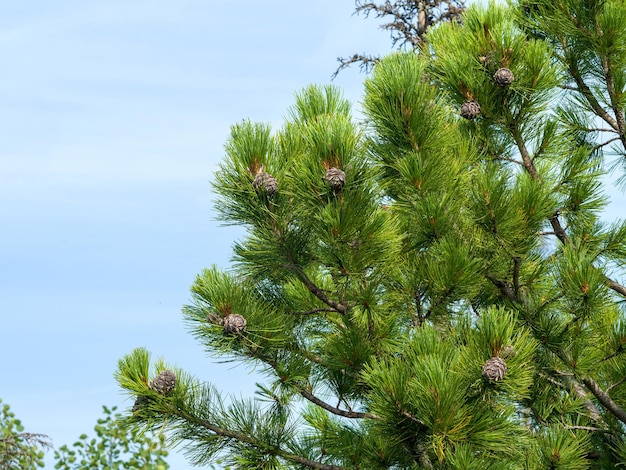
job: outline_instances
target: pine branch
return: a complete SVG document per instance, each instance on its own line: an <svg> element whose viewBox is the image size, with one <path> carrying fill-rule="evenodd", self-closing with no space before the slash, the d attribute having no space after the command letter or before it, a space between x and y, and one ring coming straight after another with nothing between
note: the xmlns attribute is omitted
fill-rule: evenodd
<svg viewBox="0 0 626 470"><path fill-rule="evenodd" d="M570 74L576 83L578 90L587 102L594 113L602 119L615 130L619 132L619 126L617 122L602 106L584 80L577 65L577 58L572 56L571 52L567 46L563 37L561 40L561 46L565 53L565 58Z"/></svg>
<svg viewBox="0 0 626 470"><path fill-rule="evenodd" d="M581 385L574 379L573 374L568 374L557 370L553 371L558 375L564 378L567 383L567 385L547 374L543 373L539 373L539 376L554 385L564 390L572 392L578 398L584 400L585 407L589 413L589 418L595 423L603 422L602 418L596 406L587 398L587 394Z"/></svg>
<svg viewBox="0 0 626 470"><path fill-rule="evenodd" d="M617 356L621 353L623 352L623 348L621 344L620 344L616 350L616 351L606 356L600 360L600 362L604 362ZM612 386L608 388L607 391L607 393L609 389L613 387L614 386ZM626 380L626 377L623 379Z"/></svg>
<svg viewBox="0 0 626 470"><path fill-rule="evenodd" d="M626 297L626 287L611 279L607 276L605 276L605 280L609 288L625 297Z"/></svg>
<svg viewBox="0 0 626 470"><path fill-rule="evenodd" d="M310 387L309 383L308 388L301 386L297 386L297 391L302 397L328 411L333 414L347 418L360 419L381 419L380 417L374 414L365 412L357 412L350 410L342 410L327 403L315 396L309 391ZM271 366L276 372L278 369L278 363L272 359L257 353L257 357ZM321 358L314 356L314 362L322 363ZM307 359L312 360L307 354L303 354ZM302 353L302 350L297 352Z"/></svg>
<svg viewBox="0 0 626 470"><path fill-rule="evenodd" d="M312 294L335 311L342 314L346 313L348 308L346 303L338 302L331 299L308 277L302 268L296 261L293 255L281 242L283 235L281 229L274 224L273 227L273 232L276 237L276 240L283 254L288 262L288 265L284 267L295 274Z"/></svg>
<svg viewBox="0 0 626 470"><path fill-rule="evenodd" d="M433 469L434 467L428 456L426 450L421 442L416 443L416 450L417 456L416 460L421 467L427 469Z"/></svg>
<svg viewBox="0 0 626 470"><path fill-rule="evenodd" d="M416 319L414 316L413 322L415 326L420 327L427 318L428 314L424 314L422 302L422 294L417 290L413 298L414 298L416 306Z"/></svg>
<svg viewBox="0 0 626 470"><path fill-rule="evenodd" d="M403 105L402 108L403 126L411 144L412 150L415 152L419 152L420 149L409 122L412 112L411 108Z"/></svg>
<svg viewBox="0 0 626 470"><path fill-rule="evenodd" d="M626 425L626 412L614 402L606 392L602 390L598 384L594 380L589 377L585 377L581 379L583 383L591 392L605 408L609 411L620 421Z"/></svg>
<svg viewBox="0 0 626 470"><path fill-rule="evenodd" d="M444 290L436 299L435 301L430 304L428 309L423 318L423 321L427 319L433 314L435 309L440 306L445 304L447 297L454 293L455 285L448 287L447 286Z"/></svg>
<svg viewBox="0 0 626 470"><path fill-rule="evenodd" d="M423 36L427 27L423 24L416 27L402 20L398 20L390 23L385 24L380 28L387 30L396 31L402 34L403 38L402 44L410 43L413 48L416 48L424 41ZM420 17L419 21L425 23L425 16L423 16L423 12L420 12ZM397 38L394 42L394 45L401 39Z"/></svg>
<svg viewBox="0 0 626 470"><path fill-rule="evenodd" d="M604 132L615 133L619 133L618 131L614 129L604 128L581 128L581 130L583 130L586 132Z"/></svg>
<svg viewBox="0 0 626 470"><path fill-rule="evenodd" d="M610 61L606 54L602 54L601 58L604 75L608 93L612 108L616 121L620 139L624 148L626 149L626 125L623 112L620 108L618 101L614 79Z"/></svg>
<svg viewBox="0 0 626 470"><path fill-rule="evenodd" d="M495 159L500 160L506 161L522 166L524 166L523 162L520 161L509 157L506 157L502 155L498 155L494 157Z"/></svg>
<svg viewBox="0 0 626 470"><path fill-rule="evenodd" d="M513 137L522 158L522 163L527 172L528 172L534 180L540 181L541 179L539 174L534 165L533 161L523 139L521 132L519 128L516 123L512 123L509 127L510 132Z"/></svg>
<svg viewBox="0 0 626 470"><path fill-rule="evenodd" d="M485 276L495 287L497 287L504 296L511 301L516 303L520 301L519 297L516 294L513 288L507 283L497 278L489 273L486 273Z"/></svg>
<svg viewBox="0 0 626 470"><path fill-rule="evenodd" d="M604 420L595 404L588 399L587 394L582 386L571 373L566 373L556 370L555 372L565 379L571 391L579 398L584 400L585 406L590 414L590 418L595 424L604 423ZM611 399L607 393L603 391L595 381L589 377L579 379L598 400L603 406L621 421L626 424L626 412L621 408ZM564 363L569 364L570 362L563 351L553 351Z"/></svg>
<svg viewBox="0 0 626 470"><path fill-rule="evenodd" d="M604 421L600 412L596 405L588 398L588 395L582 385L570 374L565 374L561 373L565 380L567 384L570 391L573 392L576 397L583 400L585 408L587 409L590 418L592 422L596 423L603 423ZM556 371L558 373L560 372Z"/></svg>
<svg viewBox="0 0 626 470"><path fill-rule="evenodd" d="M357 7L356 13L365 12L366 18L374 10L377 18L381 18L385 16L392 16L394 21L381 25L382 29L399 31L404 35L404 43L410 42L415 47L424 40L421 38L426 31L425 1L421 0L416 1L418 12L418 22L417 26L412 25L410 21L414 15L413 8L408 11L401 11L402 6L402 2L398 5L393 5L387 0L384 4L378 5L372 2L363 4ZM392 38L392 45L394 46L400 38Z"/></svg>
<svg viewBox="0 0 626 470"><path fill-rule="evenodd" d="M551 376L547 374L540 372L538 375L547 381L558 387L562 389L567 389L563 383L557 380Z"/></svg>
<svg viewBox="0 0 626 470"><path fill-rule="evenodd" d="M363 14L366 19L373 13L377 19L390 17L390 21L382 24L380 28L391 32L391 44L393 48L401 48L406 45L413 49L417 49L423 43L426 32L429 27L438 23L459 20L465 8L464 0L401 0L393 1L387 0L383 3L369 2L364 2L357 0L355 14ZM338 58L340 65L332 76L333 80L340 71L355 63L359 63L362 71L369 72L380 61L380 57L356 54L349 58Z"/></svg>
<svg viewBox="0 0 626 470"><path fill-rule="evenodd" d="M348 308L346 303L342 302L338 302L331 299L308 277L304 271L295 261L292 255L287 250L283 250L285 255L289 261L290 264L288 268L291 272L295 273L308 290L316 297L335 311L342 314L346 313Z"/></svg>
<svg viewBox="0 0 626 470"><path fill-rule="evenodd" d="M288 312L289 315L300 316L306 316L324 312L336 312L336 309L332 308L316 308L318 309L313 309L308 311L300 312Z"/></svg>
<svg viewBox="0 0 626 470"><path fill-rule="evenodd" d="M542 180L534 165L522 137L521 133L515 124L510 126L511 135L512 134L522 157L524 167L533 179ZM558 212L549 217L549 221L557 238L564 244L570 243L570 240L560 221ZM626 287L609 278L608 276L605 276L606 284L614 291L626 297Z"/></svg>
<svg viewBox="0 0 626 470"><path fill-rule="evenodd" d="M621 385L625 382L626 382L626 375L625 377L607 387L606 391L607 393L611 391L613 389Z"/></svg>
<svg viewBox="0 0 626 470"><path fill-rule="evenodd" d="M520 298L520 273L521 259L518 255L513 258L514 267L513 270L513 283L514 293L517 298Z"/></svg>
<svg viewBox="0 0 626 470"><path fill-rule="evenodd" d="M317 364L321 364L321 365L325 364L324 360L320 357L306 350L299 348L295 348L297 349L292 349L290 350L296 354L300 355L310 361Z"/></svg>
<svg viewBox="0 0 626 470"><path fill-rule="evenodd" d="M613 138L612 138L602 143L598 144L591 149L591 152L594 152L611 143L617 140L619 140L623 142L623 138L622 136L618 136Z"/></svg>
<svg viewBox="0 0 626 470"><path fill-rule="evenodd" d="M541 177L538 172L522 137L521 131L515 122L508 127L515 141L522 158L522 165L533 179L537 181L541 181ZM557 237L563 244L567 243L569 239L559 219L558 212L549 217L549 221Z"/></svg>
<svg viewBox="0 0 626 470"><path fill-rule="evenodd" d="M416 461L420 464L422 468L430 469L434 468L422 443L420 442L416 442ZM424 430L427 428L425 423L421 420L404 410L401 404L392 391L391 394L395 401L395 406L402 416L419 425L420 429Z"/></svg>
<svg viewBox="0 0 626 470"><path fill-rule="evenodd" d="M294 265L293 267L297 274L300 279L308 290L316 297L324 303L333 308L337 312L343 314L347 313L347 305L342 302L338 302L331 299L318 287L312 282L310 278L306 275L302 269L300 269Z"/></svg>
<svg viewBox="0 0 626 470"><path fill-rule="evenodd" d="M362 419L366 418L371 419L382 419L376 415L371 413L342 410L331 405L316 397L311 393L303 388L299 393L306 399L315 404L335 415L340 416L347 418L351 418Z"/></svg>
<svg viewBox="0 0 626 470"><path fill-rule="evenodd" d="M569 425L563 424L564 429L573 430L582 430L594 432L606 433L610 434L614 434L613 431L601 428L590 426L579 426Z"/></svg>
<svg viewBox="0 0 626 470"><path fill-rule="evenodd" d="M403 409L402 405L399 401L395 396L395 395L392 391L391 394L395 401L395 406L402 416L416 423L420 426L420 428L426 429L427 428L425 423L421 420L416 417L413 416L405 410Z"/></svg>
<svg viewBox="0 0 626 470"><path fill-rule="evenodd" d="M560 221L558 212L552 215L548 219L553 229L554 233L561 243L565 244L569 242L569 238L567 234Z"/></svg>
<svg viewBox="0 0 626 470"><path fill-rule="evenodd" d="M311 468L321 470L347 470L345 467L323 464L284 450L277 446L271 444L266 441L260 441L243 433L224 428L197 417L175 406L168 404L167 411L169 415L175 416L184 421L196 424L214 433L215 435L247 444L268 454L277 456L289 461Z"/></svg>
<svg viewBox="0 0 626 470"><path fill-rule="evenodd" d="M594 112L620 134L623 143L626 148L626 142L624 139L624 117L616 104L615 93L615 86L612 77L608 60L605 54L601 57L607 88L616 119L609 115L606 111L600 104L593 93L584 81L577 64L578 58L573 55L566 45L564 38L561 38L561 45L566 55L568 68L578 87L584 97ZM576 28L578 28L584 36L589 38L593 36L589 30L581 25L577 17L562 5L558 5L561 12L566 15Z"/></svg>

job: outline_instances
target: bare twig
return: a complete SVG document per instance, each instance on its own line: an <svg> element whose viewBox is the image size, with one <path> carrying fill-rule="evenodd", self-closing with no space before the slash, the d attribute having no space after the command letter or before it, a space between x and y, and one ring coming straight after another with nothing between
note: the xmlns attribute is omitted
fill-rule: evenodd
<svg viewBox="0 0 626 470"><path fill-rule="evenodd" d="M592 152L594 152L607 145L617 140L622 140L622 136L618 136L613 138L612 138L602 143L598 144L591 149Z"/></svg>
<svg viewBox="0 0 626 470"><path fill-rule="evenodd" d="M448 21L459 21L465 8L465 0L399 0L379 2L367 2L360 0L356 0L355 14L361 14L366 18L372 14L379 19L389 19L389 21L381 24L380 28L390 32L391 36L392 48L400 48L407 47L411 49L417 49L424 41L424 37L429 27L435 24ZM349 58L338 58L340 65L331 77L335 78L340 71L355 63L359 63L361 70L367 72L379 61L379 57L374 57L363 54L356 54Z"/></svg>
<svg viewBox="0 0 626 470"><path fill-rule="evenodd" d="M625 382L626 382L626 377L625 377L620 380L610 385L606 390L607 393L611 391L613 389L621 385Z"/></svg>
<svg viewBox="0 0 626 470"><path fill-rule="evenodd" d="M354 54L352 57L346 58L338 57L337 60L340 64L340 65L332 75L331 78L332 79L336 78L340 71L349 67L353 64L359 64L359 69L363 72L367 73L371 71L374 67L380 60L380 57L376 56L372 56L361 54Z"/></svg>

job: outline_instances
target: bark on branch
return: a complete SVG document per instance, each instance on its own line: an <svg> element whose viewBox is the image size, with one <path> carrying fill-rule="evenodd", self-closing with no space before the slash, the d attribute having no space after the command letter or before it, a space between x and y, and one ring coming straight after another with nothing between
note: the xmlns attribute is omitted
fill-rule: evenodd
<svg viewBox="0 0 626 470"><path fill-rule="evenodd" d="M347 470L345 467L323 464L284 450L279 447L269 444L264 441L261 442L254 438L245 434L218 426L205 420L200 419L173 406L170 406L168 412L185 421L189 421L201 426L219 436L247 444L271 455L274 455L291 462L299 464L311 468L321 470Z"/></svg>
<svg viewBox="0 0 626 470"><path fill-rule="evenodd" d="M321 301L332 308L339 313L344 314L347 312L347 305L342 302L338 302L329 298L319 287L314 284L311 280L302 270L298 269L297 272L300 279L308 290L316 297Z"/></svg>
<svg viewBox="0 0 626 470"><path fill-rule="evenodd" d="M326 410L333 414L347 418L352 418L361 419L365 418L374 419L380 419L380 417L376 415L371 413L350 411L351 410L342 410L331 405L316 397L311 393L306 390L301 390L300 393L304 398Z"/></svg>
<svg viewBox="0 0 626 470"><path fill-rule="evenodd" d="M484 275L494 286L498 288L503 295L508 299L513 302L519 302L519 298L516 294L513 288L507 283L503 281L488 273Z"/></svg>
<svg viewBox="0 0 626 470"><path fill-rule="evenodd" d="M523 166L533 179L540 181L541 177L535 167L523 140L521 133L515 125L512 125L510 130L522 157ZM559 219L559 214L556 213L549 217L549 221L553 229L554 233L561 243L566 244L571 242ZM605 281L609 288L625 297L626 297L626 287L605 276ZM619 133L620 129L617 122L613 121L616 129ZM496 286L500 286L491 279ZM507 294L508 299L512 297ZM501 291L504 293L504 291L501 287Z"/></svg>
<svg viewBox="0 0 626 470"><path fill-rule="evenodd" d="M626 425L626 411L616 404L605 391L601 389L599 385L592 379L587 377L580 379L587 388L606 409L610 412L620 421Z"/></svg>

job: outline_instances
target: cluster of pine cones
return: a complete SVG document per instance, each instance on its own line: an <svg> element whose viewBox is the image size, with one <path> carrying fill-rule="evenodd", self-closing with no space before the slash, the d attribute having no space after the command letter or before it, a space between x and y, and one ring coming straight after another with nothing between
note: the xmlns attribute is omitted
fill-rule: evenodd
<svg viewBox="0 0 626 470"><path fill-rule="evenodd" d="M513 72L509 68L501 67L493 74L493 80L495 84L501 87L507 87L512 84L515 79ZM475 100L468 100L460 107L460 115L464 118L470 120L477 118L481 112L480 104Z"/></svg>

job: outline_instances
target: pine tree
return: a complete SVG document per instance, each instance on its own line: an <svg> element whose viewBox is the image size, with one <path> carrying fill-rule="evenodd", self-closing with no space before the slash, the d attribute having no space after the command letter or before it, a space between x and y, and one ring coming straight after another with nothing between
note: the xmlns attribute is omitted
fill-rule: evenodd
<svg viewBox="0 0 626 470"><path fill-rule="evenodd" d="M139 348L120 360L116 379L136 402L128 419L137 426L153 429L167 428L172 440L186 447L192 462L201 465L221 461L232 468L401 469L606 469L626 464L626 367L623 268L626 261L626 223L605 219L608 196L607 176L610 168L623 168L625 160L626 6L622 0L520 0L517 4L469 7L461 24L442 24L431 30L421 53L396 53L381 60L365 83L365 125L357 124L337 88L312 86L300 92L281 130L246 121L233 126L224 161L214 179L222 221L248 227L247 237L235 244L232 270L206 269L192 285L193 304L184 308L184 316L195 337L213 354L260 367L268 378L255 399L225 403L217 389L159 361L151 365L149 352ZM169 371L167 388L153 385L165 370Z"/></svg>

